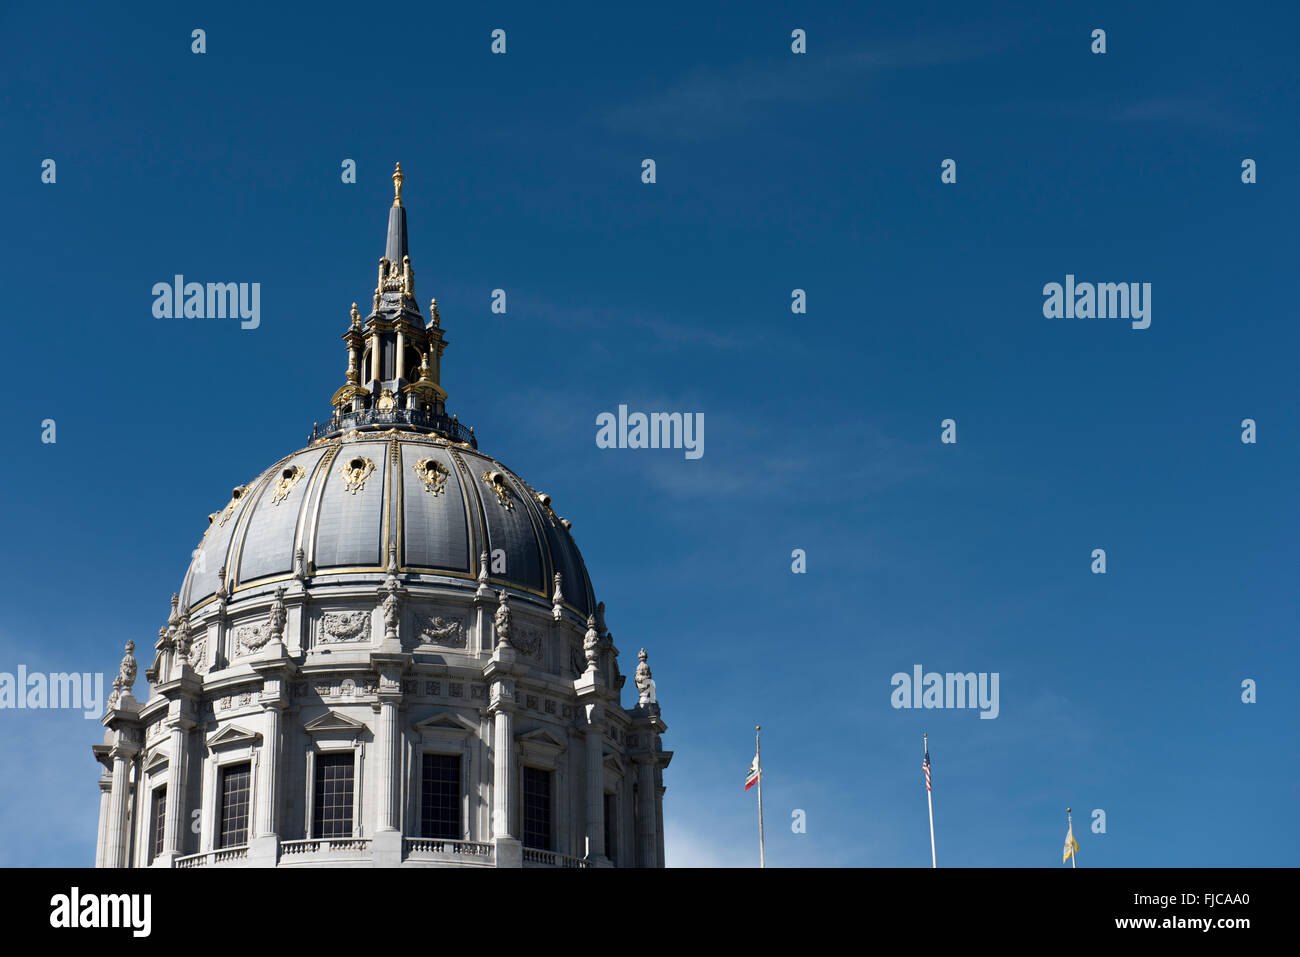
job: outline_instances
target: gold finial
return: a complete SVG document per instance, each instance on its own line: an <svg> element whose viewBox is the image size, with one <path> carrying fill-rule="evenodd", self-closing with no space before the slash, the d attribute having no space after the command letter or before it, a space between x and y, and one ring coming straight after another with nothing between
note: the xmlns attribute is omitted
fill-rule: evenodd
<svg viewBox="0 0 1300 957"><path fill-rule="evenodd" d="M392 177L394 182L395 196L393 205L398 207L402 206L401 195L402 186L405 178L402 172L400 162L396 164L395 172Z"/></svg>
<svg viewBox="0 0 1300 957"><path fill-rule="evenodd" d="M440 325L440 316L436 298L432 298L430 304L430 314L431 324L436 327Z"/></svg>

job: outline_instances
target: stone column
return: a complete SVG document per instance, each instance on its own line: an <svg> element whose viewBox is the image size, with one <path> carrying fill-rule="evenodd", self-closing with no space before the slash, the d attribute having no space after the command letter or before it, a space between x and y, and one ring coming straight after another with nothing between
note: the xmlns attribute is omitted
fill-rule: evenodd
<svg viewBox="0 0 1300 957"><path fill-rule="evenodd" d="M282 705L274 704L266 707L264 714L264 734L261 758L259 765L258 796L254 832L258 839L272 837L278 839L278 784L281 773L280 765L282 712Z"/></svg>
<svg viewBox="0 0 1300 957"><path fill-rule="evenodd" d="M597 638L594 616L589 618L584 649L587 653L588 669L574 681L574 690L578 705L584 709L585 717L585 814L586 858L599 865L607 864L604 843L604 806L603 729L605 714L606 687L599 670L595 665L595 653Z"/></svg>
<svg viewBox="0 0 1300 957"><path fill-rule="evenodd" d="M498 707L494 712L494 737L493 818L492 827L494 837L513 838L512 829L514 802L512 775L514 760L513 729L513 715L509 707Z"/></svg>
<svg viewBox="0 0 1300 957"><path fill-rule="evenodd" d="M658 849L654 762L652 756L637 760L638 775L637 788L637 862L639 867L652 868L657 866Z"/></svg>
<svg viewBox="0 0 1300 957"><path fill-rule="evenodd" d="M599 704L589 704L587 708L587 724L585 728L586 762L586 858L593 861L603 861L606 851L604 844L604 784L602 708Z"/></svg>
<svg viewBox="0 0 1300 957"><path fill-rule="evenodd" d="M373 655L371 660L378 664L379 682L376 729L375 733L374 792L376 799L376 830L373 842L373 856L375 867L395 867L400 865L403 852L403 835L401 830L400 801L405 790L402 786L401 735L399 727L399 707L401 700L401 672L406 656L389 656Z"/></svg>
<svg viewBox="0 0 1300 957"><path fill-rule="evenodd" d="M102 776L99 780L100 796L100 810L95 862L95 868L101 868L107 866L106 859L106 837L110 820L111 810L112 776Z"/></svg>
<svg viewBox="0 0 1300 957"><path fill-rule="evenodd" d="M398 829L397 804L394 798L394 786L396 782L398 757L397 752L397 700L381 692L376 740L376 752L375 773L377 780L377 831L393 831Z"/></svg>
<svg viewBox="0 0 1300 957"><path fill-rule="evenodd" d="M514 785L515 747L513 725L515 698L514 681L499 675L492 681L490 712L493 716L493 750L492 831L497 867L523 867L523 850L521 841L513 833L513 824L517 815L517 798Z"/></svg>
<svg viewBox="0 0 1300 957"><path fill-rule="evenodd" d="M127 818L129 802L129 768L136 749L120 743L113 747L111 754L113 765L111 792L106 840L106 866L118 868L127 866L130 836L127 832Z"/></svg>
<svg viewBox="0 0 1300 957"><path fill-rule="evenodd" d="M186 785L188 769L187 739L189 730L188 723L176 717L169 722L170 736L170 751L164 825L164 852L159 858L166 861L159 866L173 866L174 859L183 854L182 842L186 823L184 819Z"/></svg>
<svg viewBox="0 0 1300 957"><path fill-rule="evenodd" d="M283 759L283 715L290 702L289 687L297 674L281 638L277 634L263 652L264 657L252 663L252 667L262 676L263 682L259 698L263 711L263 734L257 769L257 778L249 844L249 866L273 867L278 864L280 850L279 825L279 783L284 774Z"/></svg>
<svg viewBox="0 0 1300 957"><path fill-rule="evenodd" d="M484 668L484 677L489 683L489 713L493 715L493 751L492 828L497 867L523 867L523 845L513 833L517 801L514 784L515 748L513 725L513 716L517 702L514 676L523 671L514 648L509 644L510 612L504 606L504 592L501 605L498 609L496 623L498 630L504 629L496 636L496 647L492 658ZM481 571L480 583L487 575Z"/></svg>

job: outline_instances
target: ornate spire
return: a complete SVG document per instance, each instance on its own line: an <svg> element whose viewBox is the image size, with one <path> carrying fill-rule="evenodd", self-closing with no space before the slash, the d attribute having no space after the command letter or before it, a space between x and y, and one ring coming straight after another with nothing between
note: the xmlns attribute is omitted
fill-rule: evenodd
<svg viewBox="0 0 1300 957"><path fill-rule="evenodd" d="M330 399L335 412L328 424L313 427L312 441L356 430L397 428L436 433L472 448L478 447L473 431L448 414L445 403L447 396L440 384L440 360L448 344L444 335L436 299L430 301L430 319L427 324L417 304L414 287L415 270L409 253L406 211L401 198L405 177L399 162L393 174L394 200L389 210L384 256L380 257L371 313L363 318L353 302L348 330L343 336L348 352L345 380Z"/></svg>
<svg viewBox="0 0 1300 957"><path fill-rule="evenodd" d="M389 222L385 257L395 270L401 270L404 261L408 256L406 217L401 198L402 185L405 178L398 163L393 176L395 195L394 201L389 213ZM410 293L413 300L413 289Z"/></svg>

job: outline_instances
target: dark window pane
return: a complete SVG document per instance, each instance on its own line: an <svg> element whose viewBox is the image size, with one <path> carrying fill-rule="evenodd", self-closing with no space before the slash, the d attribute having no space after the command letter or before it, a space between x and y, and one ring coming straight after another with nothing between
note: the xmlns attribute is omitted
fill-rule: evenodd
<svg viewBox="0 0 1300 957"><path fill-rule="evenodd" d="M458 840L464 838L461 823L461 756L423 754L421 806L422 837Z"/></svg>
<svg viewBox="0 0 1300 957"><path fill-rule="evenodd" d="M249 763L221 769L221 809L218 847L224 848L246 844L248 840L249 806L251 782L251 772Z"/></svg>
<svg viewBox="0 0 1300 957"><path fill-rule="evenodd" d="M354 782L354 757L352 751L340 754L324 754L316 756L313 838L351 837L352 833Z"/></svg>
<svg viewBox="0 0 1300 957"><path fill-rule="evenodd" d="M166 797L166 785L152 791L151 824L151 839L150 862L164 851Z"/></svg>
<svg viewBox="0 0 1300 957"><path fill-rule="evenodd" d="M546 850L553 850L551 837L552 827L551 772L525 766L522 770L523 786L523 844L529 847Z"/></svg>

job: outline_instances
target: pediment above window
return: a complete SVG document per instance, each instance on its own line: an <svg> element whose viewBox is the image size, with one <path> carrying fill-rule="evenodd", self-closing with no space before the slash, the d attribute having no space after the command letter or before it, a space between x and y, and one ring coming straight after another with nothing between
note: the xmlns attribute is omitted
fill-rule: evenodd
<svg viewBox="0 0 1300 957"><path fill-rule="evenodd" d="M479 729L478 725L458 713L448 711L436 714L412 725L412 730L419 735L424 735L429 733L466 735L478 733Z"/></svg>
<svg viewBox="0 0 1300 957"><path fill-rule="evenodd" d="M360 738L368 733L368 728L364 723L351 718L339 712L331 710L307 723L303 728L305 732L315 737L326 736L343 736L351 738Z"/></svg>
<svg viewBox="0 0 1300 957"><path fill-rule="evenodd" d="M525 763L544 768L554 769L567 746L566 742L544 727L540 727L516 736L521 757Z"/></svg>
<svg viewBox="0 0 1300 957"><path fill-rule="evenodd" d="M210 752L238 747L252 747L261 743L261 735L236 725L227 725L206 740Z"/></svg>

